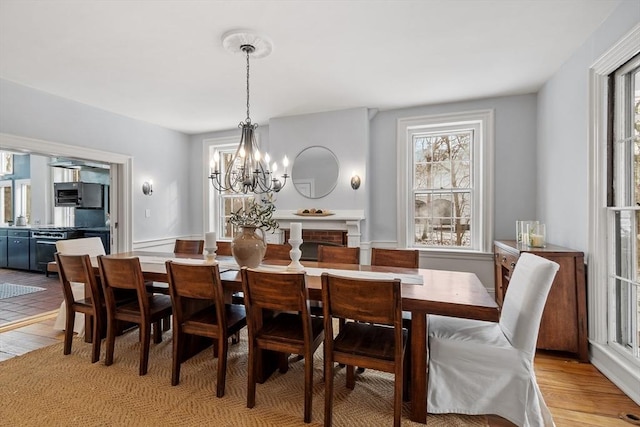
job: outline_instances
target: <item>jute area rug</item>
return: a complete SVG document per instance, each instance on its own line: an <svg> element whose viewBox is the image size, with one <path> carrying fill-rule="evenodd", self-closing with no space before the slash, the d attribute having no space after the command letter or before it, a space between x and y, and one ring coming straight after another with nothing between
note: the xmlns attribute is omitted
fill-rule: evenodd
<svg viewBox="0 0 640 427"><path fill-rule="evenodd" d="M246 334L244 330L240 344L230 345L225 397L215 398L215 371L218 359L213 359L211 347L182 364L180 385L170 386L172 350L171 332L166 332L160 344L151 344L149 370L147 376L138 376L139 347L137 330L117 338L114 365L104 366L104 342L101 360L95 364L90 364L90 345L74 337L72 354L63 356L62 342L0 363L0 381L1 387L0 426L214 426L218 427L259 426L321 426L323 422L324 386L322 371L322 345L316 352L314 362L314 383L312 424L303 424L303 360L292 362L287 374L276 372L263 384L257 384L256 405L251 409L246 408L247 357ZM393 377L370 369L357 376L355 390L345 388L345 369L335 368L333 426L391 426L393 422ZM427 425L436 427L465 426L487 426L486 418L452 414L442 415L428 414ZM404 403L402 426L423 426L409 420L409 404Z"/></svg>

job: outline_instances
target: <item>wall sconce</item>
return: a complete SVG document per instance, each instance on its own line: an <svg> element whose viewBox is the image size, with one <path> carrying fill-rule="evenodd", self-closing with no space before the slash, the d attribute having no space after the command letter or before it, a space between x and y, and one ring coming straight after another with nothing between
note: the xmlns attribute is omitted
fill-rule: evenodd
<svg viewBox="0 0 640 427"><path fill-rule="evenodd" d="M151 196L153 192L152 181L145 181L142 186L142 191L144 195Z"/></svg>
<svg viewBox="0 0 640 427"><path fill-rule="evenodd" d="M352 174L350 184L351 182L351 187L355 190L356 190L360 187L361 183L361 179L354 171Z"/></svg>

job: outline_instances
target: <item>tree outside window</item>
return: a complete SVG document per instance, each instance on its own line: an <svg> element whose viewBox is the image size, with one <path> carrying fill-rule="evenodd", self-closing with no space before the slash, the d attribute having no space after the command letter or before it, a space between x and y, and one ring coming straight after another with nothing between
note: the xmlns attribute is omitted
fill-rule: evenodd
<svg viewBox="0 0 640 427"><path fill-rule="evenodd" d="M413 138L414 164L414 194L415 212L414 217L415 245L438 246L469 247L471 243L470 235L471 203L471 142L473 138L473 130L459 132L424 134L416 134Z"/></svg>

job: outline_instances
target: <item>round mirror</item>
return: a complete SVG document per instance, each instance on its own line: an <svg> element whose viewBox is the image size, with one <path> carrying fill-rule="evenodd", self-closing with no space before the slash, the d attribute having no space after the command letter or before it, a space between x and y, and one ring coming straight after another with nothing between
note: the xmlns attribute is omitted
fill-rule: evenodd
<svg viewBox="0 0 640 427"><path fill-rule="evenodd" d="M297 191L302 195L311 199L316 199L321 198L329 194L336 186L339 173L338 159L333 152L326 148L321 146L311 146L300 152L295 159L292 169L292 177L293 183Z"/></svg>

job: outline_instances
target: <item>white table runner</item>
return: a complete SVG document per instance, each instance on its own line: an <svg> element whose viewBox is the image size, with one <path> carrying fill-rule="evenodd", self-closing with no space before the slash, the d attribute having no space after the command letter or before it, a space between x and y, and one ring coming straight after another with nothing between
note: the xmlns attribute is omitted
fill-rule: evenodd
<svg viewBox="0 0 640 427"><path fill-rule="evenodd" d="M310 267L303 270L310 276L321 276L322 272L344 277L365 279L392 280L398 278L404 284L423 285L423 277L418 274L397 273L389 272L379 272L352 270L346 270L326 268L314 268ZM139 256L140 263L153 264L163 264L167 261L172 261L178 263L198 265L207 264L207 260L203 259L179 258L171 258L148 256ZM268 272L287 272L287 266L261 264L256 270ZM217 261L220 271L233 270L240 270L239 265L234 261Z"/></svg>
<svg viewBox="0 0 640 427"><path fill-rule="evenodd" d="M303 270L308 276L321 276L324 272L338 276L353 278L364 279L387 280L400 279L403 284L423 285L423 276L416 274L386 272L379 272L352 270L347 270L324 268L314 268L310 267ZM257 270L268 272L286 272L287 270L286 266L282 266L260 265Z"/></svg>

